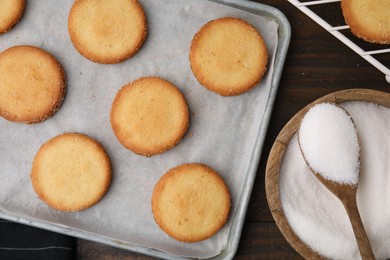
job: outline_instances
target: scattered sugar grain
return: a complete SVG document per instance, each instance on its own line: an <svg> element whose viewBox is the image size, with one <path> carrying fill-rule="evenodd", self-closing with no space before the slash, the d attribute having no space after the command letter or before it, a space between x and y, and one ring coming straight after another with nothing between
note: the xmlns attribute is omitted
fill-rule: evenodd
<svg viewBox="0 0 390 260"><path fill-rule="evenodd" d="M354 124L347 112L340 107L330 103L321 103L312 107L305 115L302 120L299 130L299 143L305 158L312 169L317 173L321 175L326 179L339 183L357 185L359 180L359 172L360 168L359 157L360 148L356 131Z"/></svg>
<svg viewBox="0 0 390 260"><path fill-rule="evenodd" d="M361 259L350 222L340 201L332 194L315 178L306 165L299 149L297 138L295 135L288 145L281 166L279 180L280 197L284 213L294 233L306 244L321 255L333 259ZM360 177L357 195L357 202L361 217L377 259L390 259L390 144L390 109L367 102L348 102L342 104L354 120L359 138L360 144L360 156L361 162Z"/></svg>

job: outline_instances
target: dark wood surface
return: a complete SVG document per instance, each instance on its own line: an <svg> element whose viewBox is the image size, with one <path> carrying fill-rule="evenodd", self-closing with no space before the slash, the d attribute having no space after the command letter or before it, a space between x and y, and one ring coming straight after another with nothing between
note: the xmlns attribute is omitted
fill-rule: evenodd
<svg viewBox="0 0 390 260"><path fill-rule="evenodd" d="M329 93L344 89L357 88L367 88L390 92L390 84L386 82L383 74L323 29L286 0L257 0L257 1L277 8L285 14L291 24L292 34L291 42L280 83L259 166L241 238L235 259L302 259L286 241L276 226L270 213L266 200L264 179L266 162L272 145L278 134L290 118L302 108L313 101ZM154 258L133 253L96 243L78 239L77 244L77 259L152 259ZM333 16L338 6L322 9L325 16ZM381 55L380 60L389 66L390 62L390 55ZM335 17L340 23L340 13Z"/></svg>

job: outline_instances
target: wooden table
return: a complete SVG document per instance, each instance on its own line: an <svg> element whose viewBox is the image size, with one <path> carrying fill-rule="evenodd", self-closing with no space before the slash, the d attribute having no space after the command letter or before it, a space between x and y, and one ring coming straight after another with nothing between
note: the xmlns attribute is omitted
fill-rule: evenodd
<svg viewBox="0 0 390 260"><path fill-rule="evenodd" d="M302 259L286 241L275 224L270 212L266 201L264 180L266 163L271 147L279 132L291 117L302 108L316 99L329 93L344 89L355 88L367 88L390 92L390 84L386 82L383 74L323 29L286 0L255 0L259 2L276 7L284 13L290 22L292 30L291 42L274 107L252 194L238 250L235 259ZM100 244L78 239L77 243L78 247L77 254L78 259L153 259L152 257L144 256ZM390 65L390 54L383 57L385 64Z"/></svg>

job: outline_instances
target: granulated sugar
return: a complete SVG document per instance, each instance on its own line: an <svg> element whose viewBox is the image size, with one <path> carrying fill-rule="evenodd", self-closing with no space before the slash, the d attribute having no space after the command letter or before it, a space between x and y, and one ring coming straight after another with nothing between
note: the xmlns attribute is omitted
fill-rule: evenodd
<svg viewBox="0 0 390 260"><path fill-rule="evenodd" d="M303 159L295 136L288 146L282 162L279 179L279 185L281 201L284 213L291 227L301 240L316 252L328 258L339 259L361 259L350 222L341 202L320 183L310 171ZM360 177L357 195L357 201L361 217L373 248L376 258L381 259L390 258L390 109L365 102L350 102L341 104L352 117L355 123L360 143L360 156L361 162Z"/></svg>
<svg viewBox="0 0 390 260"><path fill-rule="evenodd" d="M314 106L306 113L302 120L299 130L299 143L305 159L312 169L326 179L339 183L357 185L359 178L359 171L360 167L359 160L359 145L356 130L353 122L345 110L333 104L327 103L322 103Z"/></svg>

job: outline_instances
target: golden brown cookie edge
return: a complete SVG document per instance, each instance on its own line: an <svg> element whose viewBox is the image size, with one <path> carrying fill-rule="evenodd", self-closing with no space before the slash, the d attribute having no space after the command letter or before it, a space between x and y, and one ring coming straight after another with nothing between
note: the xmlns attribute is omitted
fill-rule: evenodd
<svg viewBox="0 0 390 260"><path fill-rule="evenodd" d="M30 173L30 177L33 188L39 199L40 199L53 209L62 211L69 212L81 211L89 208L97 204L104 196L107 192L110 186L112 178L112 170L111 161L106 151L100 143L96 139L92 138L85 134L75 132L71 133L71 132L58 135L52 138L47 141L40 147L33 160L32 169ZM38 185L39 181L37 170L37 160L40 160L42 154L45 147L50 146L57 141L62 138L66 138L70 136L76 136L85 140L90 141L96 145L96 147L106 161L107 169L107 179L103 188L99 196L91 203L85 205L81 207L76 207L70 208L59 206L52 202L41 190Z"/></svg>
<svg viewBox="0 0 390 260"><path fill-rule="evenodd" d="M184 95L175 85L168 81L164 79L159 77L148 76L139 78L123 86L117 93L112 104L111 108L110 117L110 121L112 129L118 141L127 149L135 153L136 154L148 157L166 152L174 147L182 141L188 129L189 125L189 109L187 101ZM163 81L174 87L176 93L178 93L183 101L183 106L182 108L185 112L185 116L183 119L181 130L180 132L181 134L168 145L164 147L159 147L155 149L144 149L135 145L129 144L123 140L122 136L118 134L120 131L118 128L117 124L114 119L115 108L114 107L118 101L124 91L129 88L132 88L132 86L140 81L149 80L155 80L155 79Z"/></svg>
<svg viewBox="0 0 390 260"><path fill-rule="evenodd" d="M225 182L219 174L214 170L206 164L198 163L187 163L175 167L171 169L160 178L156 184L152 194L152 211L156 224L166 233L173 238L179 241L188 243L199 242L207 239L211 237L219 231L226 223L229 217L231 206L231 196L228 188ZM173 175L180 173L179 171L188 167L199 167L206 171L210 174L216 179L218 183L225 191L226 199L229 203L225 206L225 211L220 214L225 216L217 225L207 233L202 236L197 237L190 239L187 237L177 234L168 227L161 222L160 219L161 212L158 206L158 200L159 202L161 192L164 188L165 182Z"/></svg>
<svg viewBox="0 0 390 260"><path fill-rule="evenodd" d="M19 11L17 15L18 16L15 16L14 20L11 21L8 26L6 26L1 32L0 30L0 35L9 31L19 22L22 17L23 16L26 4L26 0L20 0L19 2L18 0L19 7Z"/></svg>
<svg viewBox="0 0 390 260"><path fill-rule="evenodd" d="M251 90L263 79L264 75L267 70L268 60L268 56L269 56L267 47L262 36L258 30L254 26L247 22L242 19L235 17L224 17L216 19L210 21L205 24L197 31L192 40L190 48L189 61L190 59L190 67L195 77L199 83L207 89L216 93L222 96L234 96L242 94ZM198 73L198 68L203 66L202 64L196 63L194 55L195 50L199 44L199 38L202 32L210 27L213 22L219 21L223 21L225 20L234 20L246 25L252 28L258 35L261 41L264 58L262 67L259 71L258 77L254 83L243 86L235 90L225 91L222 90L217 86L210 85L204 77Z"/></svg>
<svg viewBox="0 0 390 260"><path fill-rule="evenodd" d="M3 112L0 108L0 116L7 120L12 122L16 122L28 124L34 124L42 122L48 119L54 115L60 108L62 104L65 97L66 91L66 79L64 70L62 66L54 56L50 53L40 48L34 46L26 45L17 45L6 49L0 53L0 59L3 53L14 48L26 48L34 50L39 52L43 55L47 57L57 68L60 75L59 89L60 89L58 98L53 104L53 106L41 115L34 117L22 119L20 120L14 116Z"/></svg>
<svg viewBox="0 0 390 260"><path fill-rule="evenodd" d="M359 18L355 18L351 11L349 7L351 4L351 0L342 0L341 3L341 7L344 18L346 23L348 24L353 35L363 40L371 43L384 44L390 44L390 34L388 34L388 37L383 38L379 38L369 30L366 29L361 27L359 22L358 21Z"/></svg>
<svg viewBox="0 0 390 260"><path fill-rule="evenodd" d="M88 48L79 43L76 36L74 32L75 31L70 28L74 26L71 23L71 15L73 18L73 10L74 6L78 5L81 0L76 0L72 6L68 16L68 32L72 43L75 48L78 52L80 54L84 57L93 62L103 64L112 64L119 63L134 56L141 48L145 42L148 31L148 27L147 18L144 10L138 0L134 0L137 9L143 19L144 23L143 33L139 41L137 46L133 49L129 50L129 52L124 55L120 57L108 58L102 58L89 52L88 53Z"/></svg>

